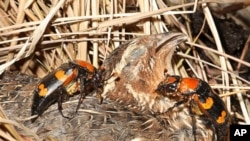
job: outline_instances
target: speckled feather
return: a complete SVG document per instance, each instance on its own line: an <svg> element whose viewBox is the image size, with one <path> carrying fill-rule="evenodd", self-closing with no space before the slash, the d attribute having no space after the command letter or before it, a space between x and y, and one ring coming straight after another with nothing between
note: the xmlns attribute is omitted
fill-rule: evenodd
<svg viewBox="0 0 250 141"><path fill-rule="evenodd" d="M165 69L166 70L171 73L172 71L171 59L173 54L175 50L175 46L186 39L185 35L178 33L168 33L164 34L160 34L138 38L133 40L118 48L111 54L109 56L104 62L105 73L107 78L113 73L118 74L114 76L119 78L116 80L112 78L109 79L116 81L108 81L104 89L103 96L116 101L122 101L129 105L133 104L138 108L148 110L154 113L160 112L161 113L165 112L169 107L168 100L159 97L155 90L160 82L165 78L164 73ZM156 105L161 104L161 107Z"/></svg>

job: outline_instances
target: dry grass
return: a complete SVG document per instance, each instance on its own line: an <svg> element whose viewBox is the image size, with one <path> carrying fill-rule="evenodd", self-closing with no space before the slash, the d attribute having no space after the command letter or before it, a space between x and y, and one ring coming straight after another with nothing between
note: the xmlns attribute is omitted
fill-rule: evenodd
<svg viewBox="0 0 250 141"><path fill-rule="evenodd" d="M189 36L189 40L185 46L181 45L177 56L183 58L174 62L175 73L184 76L188 76L192 71L192 75L206 80L215 80L209 82L213 88L219 91L223 96L230 111L231 111L230 95L235 95L239 101L242 113L236 113L243 123L250 124L249 111L242 96L248 94L250 82L238 75L240 66L245 66L250 67L250 63L243 60L250 40L249 38L247 42L240 58L236 58L225 53L209 7L207 1L200 1L181 3L183 2L176 3L168 2L168 5L159 0L158 1L128 0L116 0L112 1L104 0L94 0L90 1L84 0L48 0L44 2L43 0L31 1L21 0L17 1L13 0L0 1L0 74L5 70L12 69L19 70L23 73L40 77L44 76L50 71L61 65L64 62L75 59L87 60L98 67L102 61L113 49L117 47L124 41L137 36L167 32L169 30L176 30L184 33ZM205 16L204 23L207 23L211 31L211 36L200 28L200 34L193 38L190 25L192 21L190 21L188 15L195 12L197 8L201 8ZM4 139L11 140L20 140L20 136L15 130L14 126L22 127L16 123L8 121L5 116L1 116L0 120L1 126L0 134ZM216 49L211 49L204 43L199 38L201 34L206 35L216 45ZM200 48L206 51L209 61L201 60L201 57L195 48ZM231 60L239 64L236 70L232 67ZM222 4L237 1L220 1ZM242 4L249 5L248 1L241 1ZM181 23L179 19L186 19ZM183 63L189 65L184 67ZM208 1L212 3L218 1ZM210 78L215 75L214 79Z"/></svg>

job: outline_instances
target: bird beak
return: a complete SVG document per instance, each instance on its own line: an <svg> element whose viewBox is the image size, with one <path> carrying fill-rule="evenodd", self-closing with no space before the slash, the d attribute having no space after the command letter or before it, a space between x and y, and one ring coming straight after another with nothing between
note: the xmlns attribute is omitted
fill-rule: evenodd
<svg viewBox="0 0 250 141"><path fill-rule="evenodd" d="M156 43L157 49L156 47L156 52L161 51L163 48L163 51L165 47L170 48L168 47L174 48L182 42L186 40L187 40L187 36L186 35L182 33L169 32L167 33L157 35L162 37L156 37L158 38L162 38L162 40L160 40Z"/></svg>

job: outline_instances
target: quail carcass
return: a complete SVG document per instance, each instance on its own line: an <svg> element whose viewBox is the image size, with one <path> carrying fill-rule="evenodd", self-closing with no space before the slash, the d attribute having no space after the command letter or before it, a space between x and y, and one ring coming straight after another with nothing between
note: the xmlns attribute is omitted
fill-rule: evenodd
<svg viewBox="0 0 250 141"><path fill-rule="evenodd" d="M177 45L186 40L187 37L184 34L171 32L167 33L140 37L132 40L122 45L116 49L105 59L103 64L105 71L104 75L106 82L102 96L106 99L118 102L121 105L127 106L130 110L143 115L152 115L158 122L166 132L161 132L160 140L168 140L185 141L189 140L210 141L212 140L212 130L207 128L201 120L197 118L195 123L196 133L195 138L193 133L192 119L187 107L180 107L170 113L166 111L176 103L176 102L155 92L156 89L160 82L164 80L165 76L165 71L170 74L173 72L171 62L172 57ZM150 129L151 123L145 129Z"/></svg>

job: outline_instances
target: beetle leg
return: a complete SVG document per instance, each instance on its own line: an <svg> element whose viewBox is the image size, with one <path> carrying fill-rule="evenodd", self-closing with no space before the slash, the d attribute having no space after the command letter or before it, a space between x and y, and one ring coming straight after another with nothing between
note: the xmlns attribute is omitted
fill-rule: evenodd
<svg viewBox="0 0 250 141"><path fill-rule="evenodd" d="M75 113L76 114L79 109L81 104L83 101L83 100L85 97L86 96L85 89L86 82L85 77L80 77L80 98L79 98L77 107Z"/></svg>
<svg viewBox="0 0 250 141"><path fill-rule="evenodd" d="M101 93L97 93L97 96L99 104L102 104L103 98L101 95Z"/></svg>
<svg viewBox="0 0 250 141"><path fill-rule="evenodd" d="M216 130L214 126L214 124L211 125L211 126L213 134L212 137L212 141L216 141L215 134L215 130Z"/></svg>
<svg viewBox="0 0 250 141"><path fill-rule="evenodd" d="M172 110L176 107L177 107L186 102L186 100L182 100L178 102L177 102L171 107L165 112L168 112Z"/></svg>
<svg viewBox="0 0 250 141"><path fill-rule="evenodd" d="M61 87L61 89L60 87L58 91L60 94L58 98L58 109L60 113L62 116L63 117L68 119L72 119L69 117L64 115L62 111L63 109L62 104L65 99L68 98L67 95L64 95L68 92L64 89L66 88Z"/></svg>
<svg viewBox="0 0 250 141"><path fill-rule="evenodd" d="M102 87L102 83L101 86L98 84L95 83L97 82L92 82L96 84L94 84L95 88L95 89L99 103L100 104L102 104L103 98L101 94L102 94L102 90L99 89L99 87Z"/></svg>
<svg viewBox="0 0 250 141"><path fill-rule="evenodd" d="M96 96L98 100L99 104L102 104L103 98L101 94L102 94L101 90L100 92L98 86L95 86Z"/></svg>
<svg viewBox="0 0 250 141"><path fill-rule="evenodd" d="M216 139L218 136L217 131L214 124L213 125L212 121L205 115L201 117L202 119L202 120L207 127L211 128L212 132L213 132L212 135L212 141L216 141Z"/></svg>
<svg viewBox="0 0 250 141"><path fill-rule="evenodd" d="M191 106L189 106L189 110L192 120L192 127L194 139L194 141L196 141L196 123L195 116L192 111Z"/></svg>
<svg viewBox="0 0 250 141"><path fill-rule="evenodd" d="M96 93L96 97L98 98L99 104L102 104L103 98L101 95L103 91L103 85L104 81L101 75L104 73L101 71L105 70L102 68L96 71L98 72L95 72L94 77L95 78L91 80L91 82L94 86L94 89Z"/></svg>

